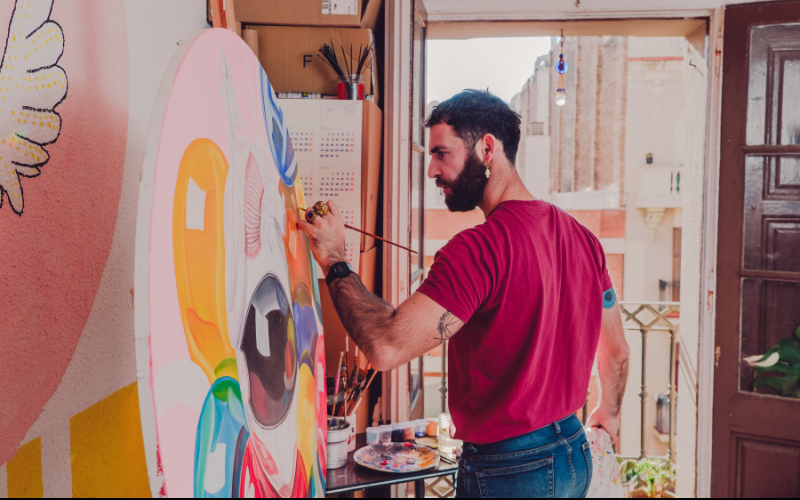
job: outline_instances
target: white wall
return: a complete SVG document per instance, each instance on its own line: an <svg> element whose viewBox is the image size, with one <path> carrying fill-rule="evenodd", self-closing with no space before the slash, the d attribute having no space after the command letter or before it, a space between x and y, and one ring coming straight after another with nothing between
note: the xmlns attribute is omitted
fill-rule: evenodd
<svg viewBox="0 0 800 500"><path fill-rule="evenodd" d="M525 148L524 175L523 180L527 189L537 198L546 200L550 200L550 137L545 135L540 136L529 136L521 138L526 142Z"/></svg>
<svg viewBox="0 0 800 500"><path fill-rule="evenodd" d="M646 154L654 153L654 166L679 166L683 160L684 140L686 128L684 108L683 61L631 61L629 65L625 160L626 232L627 247L624 278L624 301L659 301L658 280L672 281L674 209L667 209L663 219L657 229L655 241L650 241L649 230L644 218L644 211L635 205L640 192L640 169L647 167ZM630 38L630 58L651 57L682 57L684 51L677 48L679 43L683 48L687 43L682 39L644 39Z"/></svg>

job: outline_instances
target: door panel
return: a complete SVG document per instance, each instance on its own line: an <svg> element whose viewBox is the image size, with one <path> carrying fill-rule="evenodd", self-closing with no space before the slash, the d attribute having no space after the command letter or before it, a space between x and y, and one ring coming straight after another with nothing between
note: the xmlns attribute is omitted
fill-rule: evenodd
<svg viewBox="0 0 800 500"><path fill-rule="evenodd" d="M738 480L736 487L737 497L752 498L772 497L777 498L795 498L800 496L800 442L792 445L743 436L734 435L737 458L736 464Z"/></svg>
<svg viewBox="0 0 800 500"><path fill-rule="evenodd" d="M790 23L782 23L778 25L756 26L752 27L749 55L748 118L747 145L769 144L777 145L800 144L800 63L800 49L797 38L799 25Z"/></svg>
<svg viewBox="0 0 800 500"><path fill-rule="evenodd" d="M794 375L800 367L782 356L771 373L759 373L745 358L762 355L778 343L794 343L796 329L800 326L800 1L737 5L726 8L722 103L720 195L718 247L716 340L719 359L715 373L712 472L712 496L796 497L800 491L800 436L797 424L800 413L800 374Z"/></svg>

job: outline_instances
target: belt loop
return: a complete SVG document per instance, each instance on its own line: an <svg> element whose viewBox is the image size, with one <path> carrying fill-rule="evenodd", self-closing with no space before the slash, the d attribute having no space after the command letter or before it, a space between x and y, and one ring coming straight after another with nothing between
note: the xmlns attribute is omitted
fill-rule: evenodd
<svg viewBox="0 0 800 500"><path fill-rule="evenodd" d="M558 421L557 421L553 424L556 434L559 435L561 434L561 428Z"/></svg>

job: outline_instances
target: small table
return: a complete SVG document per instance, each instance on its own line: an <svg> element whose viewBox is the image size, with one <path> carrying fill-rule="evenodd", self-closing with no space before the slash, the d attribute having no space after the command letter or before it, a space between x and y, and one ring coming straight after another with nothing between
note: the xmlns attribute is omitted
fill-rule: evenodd
<svg viewBox="0 0 800 500"><path fill-rule="evenodd" d="M354 456L355 452L350 452L348 456L347 466L337 469L331 469L327 470L326 494L346 494L356 491L375 487L414 482L416 498L425 498L425 479L454 475L458 469L458 465L449 463L442 459L438 465L424 471L409 473L395 473L381 472L366 468L355 463ZM366 446L366 433L356 434L356 451Z"/></svg>

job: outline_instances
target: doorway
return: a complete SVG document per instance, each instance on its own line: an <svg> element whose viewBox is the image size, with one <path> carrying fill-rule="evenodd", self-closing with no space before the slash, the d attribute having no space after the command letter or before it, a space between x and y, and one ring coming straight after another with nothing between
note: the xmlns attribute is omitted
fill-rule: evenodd
<svg viewBox="0 0 800 500"><path fill-rule="evenodd" d="M706 99L708 91L708 18L672 20L490 23L486 22L430 23L425 27L428 46L426 59L431 62L430 45L438 41L461 42L479 37L495 38L549 36L551 50L535 60L528 80L510 101L523 118L523 137L517 164L521 175L533 194L568 210L602 239L620 295L640 304L650 304L666 316L679 309L682 326L672 355L681 363L670 363L669 357L657 355L670 351L670 334L651 332L649 347L642 347L640 329L631 330L630 343L646 354L647 361L634 366L626 402L628 436L623 453L632 457L685 457L680 467L682 495L694 495L697 411L697 373L701 284L700 271L705 184ZM553 69L560 52L562 26L566 57L572 69L567 82L568 103L562 108L554 104L556 83ZM433 237L434 221L426 218L424 250L431 246L429 261L444 238ZM426 216L434 207L438 190L429 182L424 193ZM685 404L666 403L676 392L681 387ZM593 386L586 409L592 409L599 391ZM681 437L672 447L668 435L681 427ZM482 222L482 217L462 221L463 229ZM435 71L429 67L426 72L429 88ZM445 228L452 233L456 225L449 223ZM648 379L642 392L643 371Z"/></svg>

